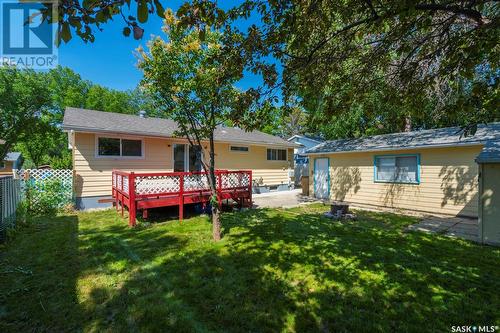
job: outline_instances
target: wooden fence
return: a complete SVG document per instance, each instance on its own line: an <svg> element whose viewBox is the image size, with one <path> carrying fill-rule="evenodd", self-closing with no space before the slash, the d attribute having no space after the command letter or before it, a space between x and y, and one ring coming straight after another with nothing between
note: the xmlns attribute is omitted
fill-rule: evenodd
<svg viewBox="0 0 500 333"><path fill-rule="evenodd" d="M15 226L16 218L16 211L19 204L23 198L23 187L22 180L18 179L15 179L11 176L0 177L0 240L3 240L5 237L5 232L7 229Z"/></svg>

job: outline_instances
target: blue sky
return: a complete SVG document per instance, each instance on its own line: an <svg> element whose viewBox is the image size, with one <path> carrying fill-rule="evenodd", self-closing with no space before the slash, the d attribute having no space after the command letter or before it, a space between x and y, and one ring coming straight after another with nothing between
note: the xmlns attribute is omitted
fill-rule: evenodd
<svg viewBox="0 0 500 333"><path fill-rule="evenodd" d="M134 89L141 79L142 74L136 67L137 60L133 53L139 45L145 46L151 35L165 36L161 30L163 20L155 14L149 16L149 21L141 26L146 30L142 40L137 41L131 37L123 37L122 32L125 25L121 17L116 16L113 21L102 26L103 32L95 31L95 43L85 43L75 35L68 44L62 43L59 49L59 64L69 67L86 79L107 87L120 90ZM244 89L257 85L261 81L254 76L248 75L237 85ZM164 4L176 10L183 1L167 0ZM124 14L127 15L127 9L124 7ZM244 22L245 26L250 22Z"/></svg>

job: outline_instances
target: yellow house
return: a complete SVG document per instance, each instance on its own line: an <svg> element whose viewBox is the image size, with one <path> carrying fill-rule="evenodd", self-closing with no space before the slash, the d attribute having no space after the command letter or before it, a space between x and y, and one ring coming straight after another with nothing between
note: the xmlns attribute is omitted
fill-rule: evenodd
<svg viewBox="0 0 500 333"><path fill-rule="evenodd" d="M0 176L11 175L13 175L13 170L21 168L23 160L22 155L22 154L18 152L11 152L6 155L3 161L0 161Z"/></svg>
<svg viewBox="0 0 500 333"><path fill-rule="evenodd" d="M309 149L306 153L310 159L310 194L318 198L348 202L354 206L379 209L388 208L440 215L478 217L478 184L479 172L475 159L481 152L485 143L500 141L500 122L479 126L475 135L464 137L459 128L444 128L383 135L354 139L328 141Z"/></svg>
<svg viewBox="0 0 500 333"><path fill-rule="evenodd" d="M103 199L110 198L112 184L111 173L113 169L138 172L201 171L200 153L188 144L187 139L173 136L177 128L176 123L168 119L150 118L143 114L139 116L72 108L66 108L62 128L68 132L70 147L73 153L73 164L75 184L76 205L81 209L102 207L110 203L102 203ZM221 127L216 129L215 140L216 168L230 170L252 170L255 185L282 190L289 189L292 184L293 150L297 145L275 136L257 131L247 132L238 128ZM206 142L201 149L208 149Z"/></svg>

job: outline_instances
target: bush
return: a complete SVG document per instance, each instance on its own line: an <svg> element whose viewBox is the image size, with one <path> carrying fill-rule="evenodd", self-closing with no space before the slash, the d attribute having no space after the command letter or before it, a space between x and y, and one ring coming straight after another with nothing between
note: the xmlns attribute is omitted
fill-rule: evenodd
<svg viewBox="0 0 500 333"><path fill-rule="evenodd" d="M30 180L26 182L26 190L27 210L30 215L37 215L54 214L66 204L68 203L67 191L66 187L60 179L52 179L39 180Z"/></svg>

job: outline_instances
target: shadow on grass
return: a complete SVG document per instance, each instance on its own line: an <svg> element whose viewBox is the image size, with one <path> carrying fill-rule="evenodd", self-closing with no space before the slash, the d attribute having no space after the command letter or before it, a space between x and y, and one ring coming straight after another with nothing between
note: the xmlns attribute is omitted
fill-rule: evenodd
<svg viewBox="0 0 500 333"><path fill-rule="evenodd" d="M265 209L223 214L224 240L216 245L210 241L210 225L207 217L197 217L180 224L176 222L160 223L148 228L129 229L113 211L79 215L79 224L74 217L65 218L72 227L63 227L64 223L43 223L42 235L56 234L55 242L67 244L67 258L63 261L52 251L38 263L43 265L54 261L55 278L48 272L27 277L32 285L38 286L46 296L55 289L54 302L60 303L59 307L45 309L47 316L36 319L44 310L34 304L27 307L24 316L17 316L16 311L37 300L32 293L19 292L24 298L7 297L3 320L9 320L14 328L41 327L46 330L123 331L228 331L232 332L263 331L385 331L402 330L448 331L451 325L482 323L499 323L500 250L444 237L401 231L414 219L390 214L359 213L359 221L346 223L333 222L320 216L320 208L286 210ZM14 253L30 247L26 243L40 236L34 231L31 237L18 237L26 240L9 246L6 256L15 262ZM53 281L59 281L68 287L57 291L57 283L44 285L42 279L51 276ZM67 317L54 322L50 320L63 306ZM66 268L62 262L75 263ZM25 325L19 320L28 318Z"/></svg>

